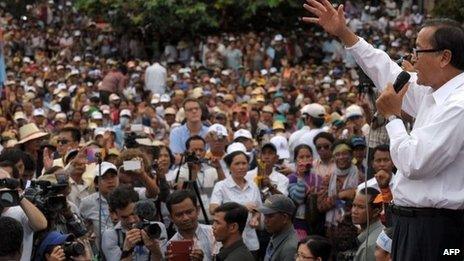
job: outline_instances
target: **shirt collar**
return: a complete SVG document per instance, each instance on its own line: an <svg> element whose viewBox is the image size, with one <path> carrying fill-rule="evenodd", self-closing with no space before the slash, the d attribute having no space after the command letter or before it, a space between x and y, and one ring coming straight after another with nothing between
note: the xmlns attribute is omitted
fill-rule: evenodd
<svg viewBox="0 0 464 261"><path fill-rule="evenodd" d="M271 241L273 244L274 248L278 246L285 240L293 233L296 233L293 227L290 227L290 228L277 235L272 236Z"/></svg>
<svg viewBox="0 0 464 261"><path fill-rule="evenodd" d="M231 176L227 178L225 184L228 188L231 188L236 187L240 189L241 190L242 190L236 183ZM246 183L244 188L242 189L245 190L248 188L249 184L249 183L245 178L245 183Z"/></svg>
<svg viewBox="0 0 464 261"><path fill-rule="evenodd" d="M369 233L371 233L376 230L380 227L382 226L382 224L380 220L377 220L377 221L370 225L369 228ZM368 235L368 233L367 229L364 229L358 236L357 238L359 242L364 242L366 239Z"/></svg>
<svg viewBox="0 0 464 261"><path fill-rule="evenodd" d="M464 84L464 73L461 73L450 80L443 85L438 89L432 93L432 95L437 105L439 105L443 104L450 94L452 94L455 89L460 86Z"/></svg>

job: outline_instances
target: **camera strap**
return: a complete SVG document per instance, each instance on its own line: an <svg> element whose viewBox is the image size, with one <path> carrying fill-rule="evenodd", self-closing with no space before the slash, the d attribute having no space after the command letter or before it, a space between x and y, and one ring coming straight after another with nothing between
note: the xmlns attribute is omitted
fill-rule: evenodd
<svg viewBox="0 0 464 261"><path fill-rule="evenodd" d="M122 252L123 248L123 247L126 235L125 234L122 230L123 229L117 228L119 229L115 229L115 232L117 236L117 243L119 247L121 250Z"/></svg>

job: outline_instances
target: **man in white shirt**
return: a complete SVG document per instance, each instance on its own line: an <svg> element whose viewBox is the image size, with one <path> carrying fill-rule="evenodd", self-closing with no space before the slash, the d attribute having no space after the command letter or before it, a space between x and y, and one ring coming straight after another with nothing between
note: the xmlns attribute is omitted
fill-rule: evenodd
<svg viewBox="0 0 464 261"><path fill-rule="evenodd" d="M461 132L464 128L464 58L463 54L464 30L457 22L447 19L428 20L418 34L416 42L417 49L413 49L414 68L417 74L413 74L408 84L397 94L392 84L402 70L386 53L373 47L350 31L345 24L343 5L336 9L326 0L322 3L312 0L304 7L317 16L313 18L305 17L305 21L321 25L327 32L340 38L360 66L373 81L376 87L382 89L382 93L377 102L378 111L390 122L386 125L391 144L390 150L393 161L398 170L394 180L393 191L394 205L391 209L394 216L394 234L392 248L392 260L441 260L445 249L461 249L464 244L464 195L463 191L464 179L461 174L464 167L464 136ZM400 118L402 110L415 119L414 127L409 134ZM448 257L447 260L462 260L462 254Z"/></svg>
<svg viewBox="0 0 464 261"><path fill-rule="evenodd" d="M160 63L156 62L154 62L151 66L147 67L146 71L145 72L145 90L149 90L152 94L158 94L162 95L166 92L167 72L166 68L163 67Z"/></svg>
<svg viewBox="0 0 464 261"><path fill-rule="evenodd" d="M315 103L311 103L313 104L306 105L301 109L301 113L304 118L305 126L301 129L295 132L290 136L289 141L290 159L294 158L293 156L294 150L298 145L302 144L306 144L310 146L314 154L313 156L315 159L319 159L313 140L316 135L323 131L322 126L323 128L324 122L324 117L326 113L325 109L322 105Z"/></svg>
<svg viewBox="0 0 464 261"><path fill-rule="evenodd" d="M288 195L288 191L289 179L285 176L279 172L274 167L278 159L276 147L272 143L268 143L262 146L260 156L260 160L265 166L263 170L264 177L258 183L257 177L259 169L259 165L254 169L249 171L245 177L249 182L256 184L261 182L261 189L264 189L265 187L269 188L270 194L282 194L286 196Z"/></svg>

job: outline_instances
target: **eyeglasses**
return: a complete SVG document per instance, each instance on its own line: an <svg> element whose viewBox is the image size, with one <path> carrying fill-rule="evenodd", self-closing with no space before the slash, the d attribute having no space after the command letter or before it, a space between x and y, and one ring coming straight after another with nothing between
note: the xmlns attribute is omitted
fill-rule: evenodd
<svg viewBox="0 0 464 261"><path fill-rule="evenodd" d="M443 51L443 49L421 49L413 48L413 57L417 58L417 55L420 53L431 53Z"/></svg>
<svg viewBox="0 0 464 261"><path fill-rule="evenodd" d="M311 256L306 256L301 253L296 253L295 255L295 259L306 260L315 260L318 258Z"/></svg>
<svg viewBox="0 0 464 261"><path fill-rule="evenodd" d="M189 108L187 109L186 107L185 111L190 112L192 112L200 110L200 107L192 107L194 108Z"/></svg>

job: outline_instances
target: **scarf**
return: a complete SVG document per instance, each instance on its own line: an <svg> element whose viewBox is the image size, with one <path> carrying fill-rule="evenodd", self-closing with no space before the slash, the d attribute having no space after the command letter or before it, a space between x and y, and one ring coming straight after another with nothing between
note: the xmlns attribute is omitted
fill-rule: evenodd
<svg viewBox="0 0 464 261"><path fill-rule="evenodd" d="M342 186L342 190L355 188L358 186L359 178L359 174L357 169L355 165L351 165L348 169L344 170L340 170L337 166L335 169L329 180L328 192L328 196L331 197L337 195L337 181L338 177L346 176L345 180ZM326 226L337 226L339 222L341 222L343 218L345 212L344 208L344 204L336 204L335 207L330 210L326 213Z"/></svg>

